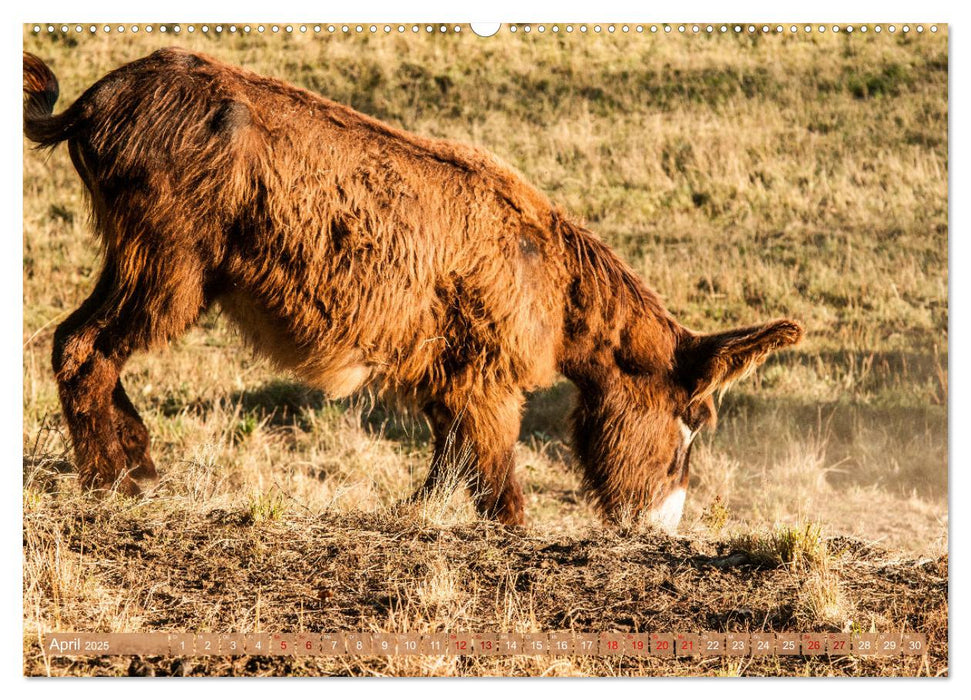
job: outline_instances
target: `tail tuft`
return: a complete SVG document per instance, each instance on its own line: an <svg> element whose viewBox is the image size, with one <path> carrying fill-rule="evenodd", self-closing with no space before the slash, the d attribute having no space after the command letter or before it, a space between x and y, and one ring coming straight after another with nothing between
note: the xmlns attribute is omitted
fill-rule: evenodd
<svg viewBox="0 0 971 700"><path fill-rule="evenodd" d="M76 119L76 110L69 110L61 115L53 116L53 109L59 94L59 87L55 75L41 59L31 53L23 52L24 117L24 132L27 138L43 146L49 147L69 138Z"/></svg>
<svg viewBox="0 0 971 700"><path fill-rule="evenodd" d="M59 87L56 77L46 64L38 57L27 52L23 52L23 77L25 108L25 116L29 113L34 117L51 115L59 94Z"/></svg>

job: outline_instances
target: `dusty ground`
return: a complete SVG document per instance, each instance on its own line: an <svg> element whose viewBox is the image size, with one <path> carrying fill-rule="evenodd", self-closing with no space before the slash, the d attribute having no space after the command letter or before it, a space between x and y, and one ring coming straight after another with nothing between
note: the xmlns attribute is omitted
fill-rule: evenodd
<svg viewBox="0 0 971 700"><path fill-rule="evenodd" d="M424 657L376 657L301 660L264 657L167 659L153 658L44 659L34 638L25 636L25 673L32 675L449 675L936 675L947 672L947 557L915 561L847 537L819 541L816 553L825 552L823 561L772 561L749 543L730 538L672 538L644 533L601 530L557 536L481 522L443 527L425 515L401 508L380 514L309 513L291 509L270 517L247 510L177 511L163 496L156 502L62 500L57 513L30 509L25 518L25 541L33 580L54 602L45 612L58 630L67 620L71 628L98 631L299 632L367 631L400 633L453 631L526 632L546 631L697 632L922 631L930 637L928 657L869 658L649 659L578 657L496 659ZM57 563L37 555L45 552L86 562L75 581L66 580Z"/></svg>

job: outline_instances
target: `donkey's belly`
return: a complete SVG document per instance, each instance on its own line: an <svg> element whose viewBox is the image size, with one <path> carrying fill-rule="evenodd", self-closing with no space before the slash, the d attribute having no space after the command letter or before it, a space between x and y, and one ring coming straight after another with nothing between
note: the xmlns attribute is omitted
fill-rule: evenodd
<svg viewBox="0 0 971 700"><path fill-rule="evenodd" d="M248 343L259 353L266 356L282 369L291 371L304 382L327 393L330 398L340 398L352 394L377 378L376 367L365 360L363 352L356 347L343 347L327 337L327 329L317 328L311 333L300 334L294 328L294 320L281 318L242 293L230 293L218 299L222 310L232 320Z"/></svg>
<svg viewBox="0 0 971 700"><path fill-rule="evenodd" d="M334 358L326 364L315 362L309 367L295 368L299 376L308 383L324 391L332 398L341 398L351 395L375 379L375 375L373 367L355 360L359 359L359 352L353 351L342 357Z"/></svg>

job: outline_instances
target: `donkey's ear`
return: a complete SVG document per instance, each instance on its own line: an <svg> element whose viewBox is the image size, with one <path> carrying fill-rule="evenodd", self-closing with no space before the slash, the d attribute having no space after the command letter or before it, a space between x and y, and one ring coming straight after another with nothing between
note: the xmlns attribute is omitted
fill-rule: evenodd
<svg viewBox="0 0 971 700"><path fill-rule="evenodd" d="M679 380L689 391L692 403L701 400L733 381L744 377L761 364L771 351L797 343L803 335L803 329L799 323L789 320L778 320L766 324L711 334L688 334L679 344L676 357L676 370Z"/></svg>

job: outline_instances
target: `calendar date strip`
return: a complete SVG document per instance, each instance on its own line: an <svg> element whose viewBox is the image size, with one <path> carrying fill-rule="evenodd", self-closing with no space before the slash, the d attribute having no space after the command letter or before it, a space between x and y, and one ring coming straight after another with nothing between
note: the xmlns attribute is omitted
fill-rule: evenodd
<svg viewBox="0 0 971 700"><path fill-rule="evenodd" d="M827 656L919 656L927 653L927 635L915 633L874 633L852 634L820 633L585 633L560 632L538 633L401 633L289 633L203 634L154 632L150 633L46 633L41 640L45 655L53 657L106 656L406 656L519 656L523 655L566 656L690 657Z"/></svg>

